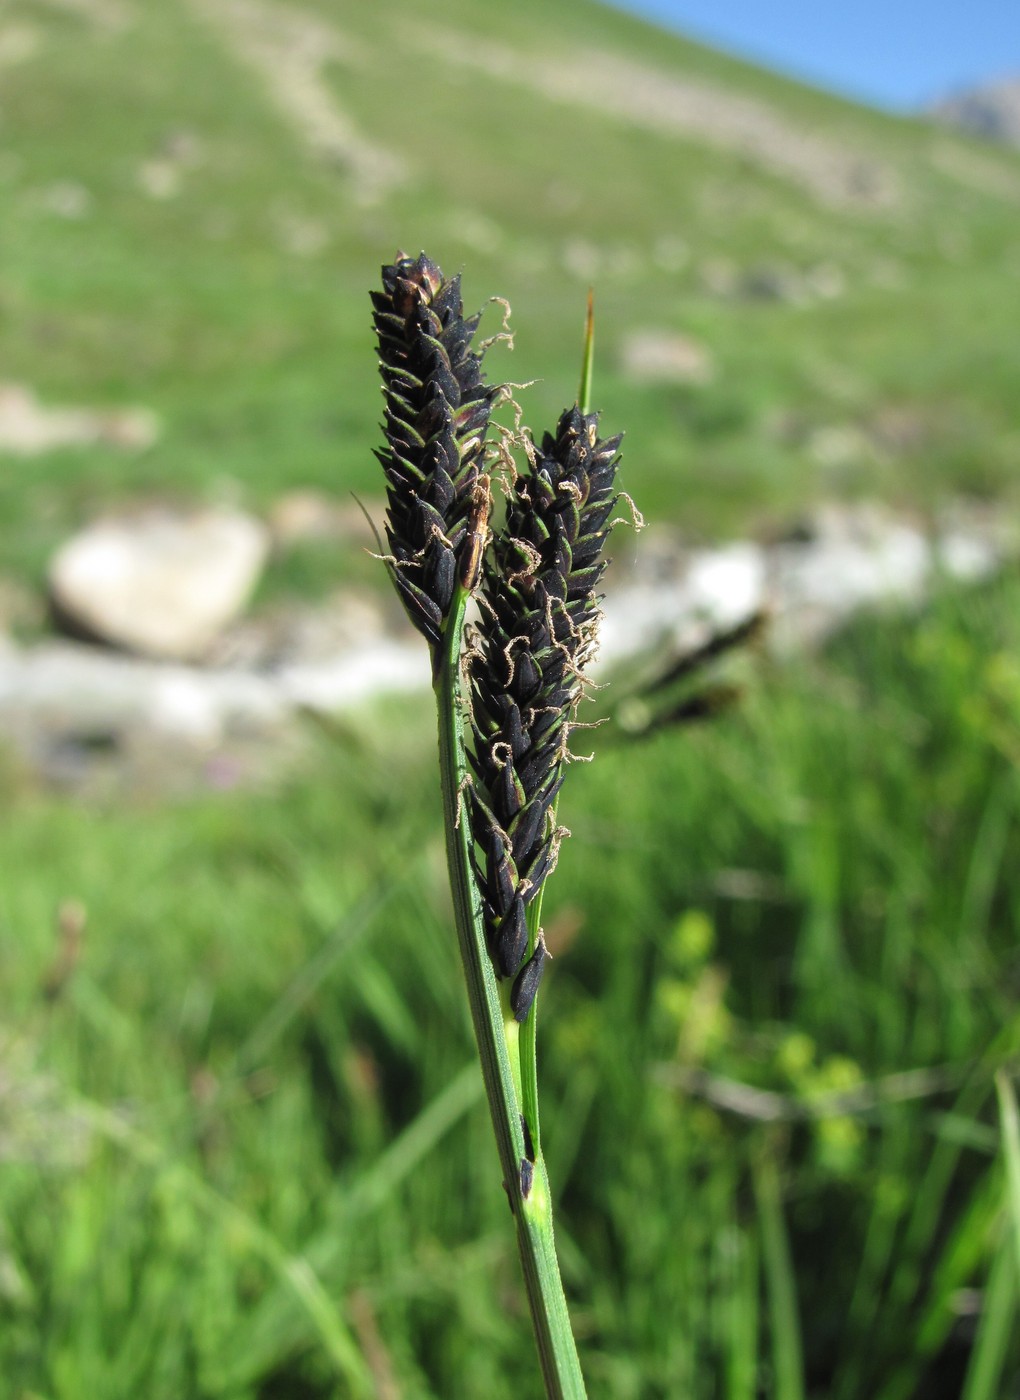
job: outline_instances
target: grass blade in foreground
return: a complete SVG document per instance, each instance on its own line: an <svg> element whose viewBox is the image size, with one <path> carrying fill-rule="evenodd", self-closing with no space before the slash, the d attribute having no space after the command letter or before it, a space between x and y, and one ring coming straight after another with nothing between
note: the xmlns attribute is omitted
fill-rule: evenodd
<svg viewBox="0 0 1020 1400"><path fill-rule="evenodd" d="M1016 1252L1017 1275L1020 1279L1020 1113L1012 1083L1003 1069L996 1072L995 1081L1000 1113L1001 1128L1006 1169L1007 1195L1012 1235Z"/></svg>
<svg viewBox="0 0 1020 1400"><path fill-rule="evenodd" d="M764 1270L771 1322L773 1367L776 1400L804 1400L803 1357L795 1280L783 1210L779 1170L772 1145L768 1145L754 1166L753 1181L760 1225Z"/></svg>

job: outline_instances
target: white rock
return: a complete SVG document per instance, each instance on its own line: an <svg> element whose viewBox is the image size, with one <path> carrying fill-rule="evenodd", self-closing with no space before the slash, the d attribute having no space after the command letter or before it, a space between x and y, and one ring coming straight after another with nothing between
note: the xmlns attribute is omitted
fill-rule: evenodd
<svg viewBox="0 0 1020 1400"><path fill-rule="evenodd" d="M86 187L76 181L66 180L56 182L45 189L42 194L42 204L47 211L61 218L69 220L78 220L88 216L92 206L92 196Z"/></svg>
<svg viewBox="0 0 1020 1400"><path fill-rule="evenodd" d="M766 576L765 554L759 545L751 542L738 542L713 550L696 551L692 557L687 583L694 609L710 619L716 626L727 627L739 624L763 605Z"/></svg>
<svg viewBox="0 0 1020 1400"><path fill-rule="evenodd" d="M260 780L296 753L301 744L292 709L271 679L241 671L214 671L173 662L141 659L80 643L56 640L23 648L0 641L0 728L13 753L47 784L87 791L136 790L149 794L203 790Z"/></svg>
<svg viewBox="0 0 1020 1400"><path fill-rule="evenodd" d="M17 23L9 23L0 28L0 68L15 66L34 56L40 47L41 37L39 30L31 26Z"/></svg>
<svg viewBox="0 0 1020 1400"><path fill-rule="evenodd" d="M951 577L967 582L979 581L993 576L1001 562L1001 554L992 541L961 529L944 533L939 542L937 556L939 564Z"/></svg>
<svg viewBox="0 0 1020 1400"><path fill-rule="evenodd" d="M824 468L838 469L864 462L873 462L876 457L875 445L860 428L849 424L832 424L816 428L810 435L806 444L807 452L818 465Z"/></svg>
<svg viewBox="0 0 1020 1400"><path fill-rule="evenodd" d="M620 357L621 368L627 377L643 383L706 385L715 374L712 358L706 347L692 337L674 331L649 328L634 330L626 336L621 346Z"/></svg>
<svg viewBox="0 0 1020 1400"><path fill-rule="evenodd" d="M386 511L386 500L375 497L358 500L338 498L310 488L296 488L282 494L270 504L267 519L275 547L283 549L313 541L346 539L371 549L377 548ZM378 535L374 533L370 522L377 522Z"/></svg>
<svg viewBox="0 0 1020 1400"><path fill-rule="evenodd" d="M606 667L667 645L698 645L714 630L745 622L766 603L767 566L765 553L759 545L743 541L715 550L700 550L685 554L683 571L676 578L662 577L647 583L640 582L608 589L604 604L600 635L599 665Z"/></svg>
<svg viewBox="0 0 1020 1400"><path fill-rule="evenodd" d="M329 714L363 702L376 694L407 692L426 689L430 680L427 653L417 637L404 643L386 637L335 659L285 667L278 673L277 680L282 695L296 707Z"/></svg>
<svg viewBox="0 0 1020 1400"><path fill-rule="evenodd" d="M782 606L788 609L822 610L835 622L859 609L885 600L910 602L922 598L932 569L932 546L921 531L880 511L830 509L817 512L815 538L806 544L783 544L772 553L773 579Z"/></svg>
<svg viewBox="0 0 1020 1400"><path fill-rule="evenodd" d="M52 561L49 578L51 594L58 613L74 627L107 642L148 656L178 659L199 659L244 607L264 565L268 550L268 533L260 522L236 511L212 510L189 514L149 509L142 513L97 521L66 543Z"/></svg>
<svg viewBox="0 0 1020 1400"><path fill-rule="evenodd" d="M74 445L100 443L127 449L142 449L151 445L158 435L158 423L154 414L145 408L103 409L43 405L32 390L20 384L0 383L0 451L28 456Z"/></svg>

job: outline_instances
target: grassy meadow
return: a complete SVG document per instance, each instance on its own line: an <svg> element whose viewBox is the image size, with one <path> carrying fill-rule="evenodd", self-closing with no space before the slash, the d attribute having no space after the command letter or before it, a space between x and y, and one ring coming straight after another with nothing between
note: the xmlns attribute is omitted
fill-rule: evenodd
<svg viewBox="0 0 1020 1400"><path fill-rule="evenodd" d="M539 381L518 397L541 428L573 393L586 286L598 295L596 399L608 431L626 428L624 483L648 516L703 540L780 527L823 499L875 497L926 517L968 495L1018 510L1020 156L840 102L670 37L589 1L359 5L332 0L9 0L0 7L0 381L29 385L47 405L148 406L162 422L157 443L137 452L99 444L0 459L0 576L41 594L47 558L66 533L101 508L146 497L237 501L258 512L292 486L378 497L376 388L367 291L399 245L463 268L468 306L509 297L517 349L492 348L492 377ZM1020 1187L1011 1200L995 1075L1020 1061L1020 583L1014 568L980 589L942 591L921 613L862 618L818 656L742 659L742 702L714 720L635 739L607 725L569 776L560 813L572 833L544 902L551 951L539 1025L543 1127L564 1274L591 1394L622 1400L1008 1400L1020 1389ZM91 801L48 792L0 750L0 1400L433 1400L537 1397L539 1380L455 950L440 831L431 704L385 700L310 738L312 756L269 790ZM274 559L260 602L377 580L371 561L306 544ZM627 371L626 337L646 328L692 337L712 366L702 383L647 382ZM690 84L706 99L716 125L684 134ZM653 106L627 99L652 72Z"/></svg>

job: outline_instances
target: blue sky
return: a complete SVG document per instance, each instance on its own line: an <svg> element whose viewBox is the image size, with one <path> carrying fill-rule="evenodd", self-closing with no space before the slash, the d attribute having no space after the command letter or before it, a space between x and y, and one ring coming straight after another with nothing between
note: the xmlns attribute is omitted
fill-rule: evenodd
<svg viewBox="0 0 1020 1400"><path fill-rule="evenodd" d="M896 110L910 110L949 92L994 77L1020 74L1020 0L885 0L854 0L843 4L824 0L655 0L613 0L621 8L630 9L705 42L858 99Z"/></svg>

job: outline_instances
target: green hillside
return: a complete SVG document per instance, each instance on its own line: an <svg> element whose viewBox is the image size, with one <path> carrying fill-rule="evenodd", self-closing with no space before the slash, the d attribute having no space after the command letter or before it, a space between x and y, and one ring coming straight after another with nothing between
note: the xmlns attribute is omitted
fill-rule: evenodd
<svg viewBox="0 0 1020 1400"><path fill-rule="evenodd" d="M517 353L493 352L492 374L540 383L526 395L527 419L542 427L572 393L583 295L592 282L598 295L598 398L613 426L625 427L631 484L651 515L717 534L837 491L928 503L945 493L1011 490L1020 442L1014 304L1020 275L1020 156L867 111L739 64L597 5L570 0L509 6L268 0L7 0L0 21L0 267L0 363L4 379L29 383L49 402L145 403L165 425L157 446L138 456L67 450L4 476L2 559L37 567L60 527L90 500L151 486L204 494L229 477L255 506L294 482L372 492L377 405L365 291L397 246L425 247L448 268L463 267L468 305L500 294L512 302ZM628 335L649 330L689 335L708 356L707 384L629 382L622 360Z"/></svg>
<svg viewBox="0 0 1020 1400"><path fill-rule="evenodd" d="M105 441L0 458L0 603L11 578L40 593L47 557L68 531L104 505L141 496L236 500L259 511L296 485L378 497L378 396L367 291L400 245L462 270L468 306L509 298L517 348L492 347L491 376L522 382L526 421L542 429L574 394L587 286L598 296L596 395L608 431L626 430L624 484L648 516L709 538L787 522L819 500L868 495L923 514L962 494L1020 507L1020 155L868 111L725 58L586 0L0 0L0 425L16 385L52 406L152 409L162 428L150 447ZM860 619L816 655L723 657L702 679L712 720L634 736L612 723L592 737L596 762L572 765L558 811L571 830L542 910L552 951L538 1025L543 1125L564 1278L591 1400L1013 1400L1020 1391L1020 1161L1003 1156L1020 1044L1020 585L1014 565L977 588L940 587L923 612ZM0 760L0 1400L532 1400L539 1377L453 939L434 771L434 715L420 697L378 703L307 732L293 768L249 789L212 753L185 798L135 790L56 793L3 744ZM385 576L378 562L322 544L274 560L263 596ZM654 702L659 717L691 697L677 684ZM116 736L84 735L114 765Z"/></svg>

